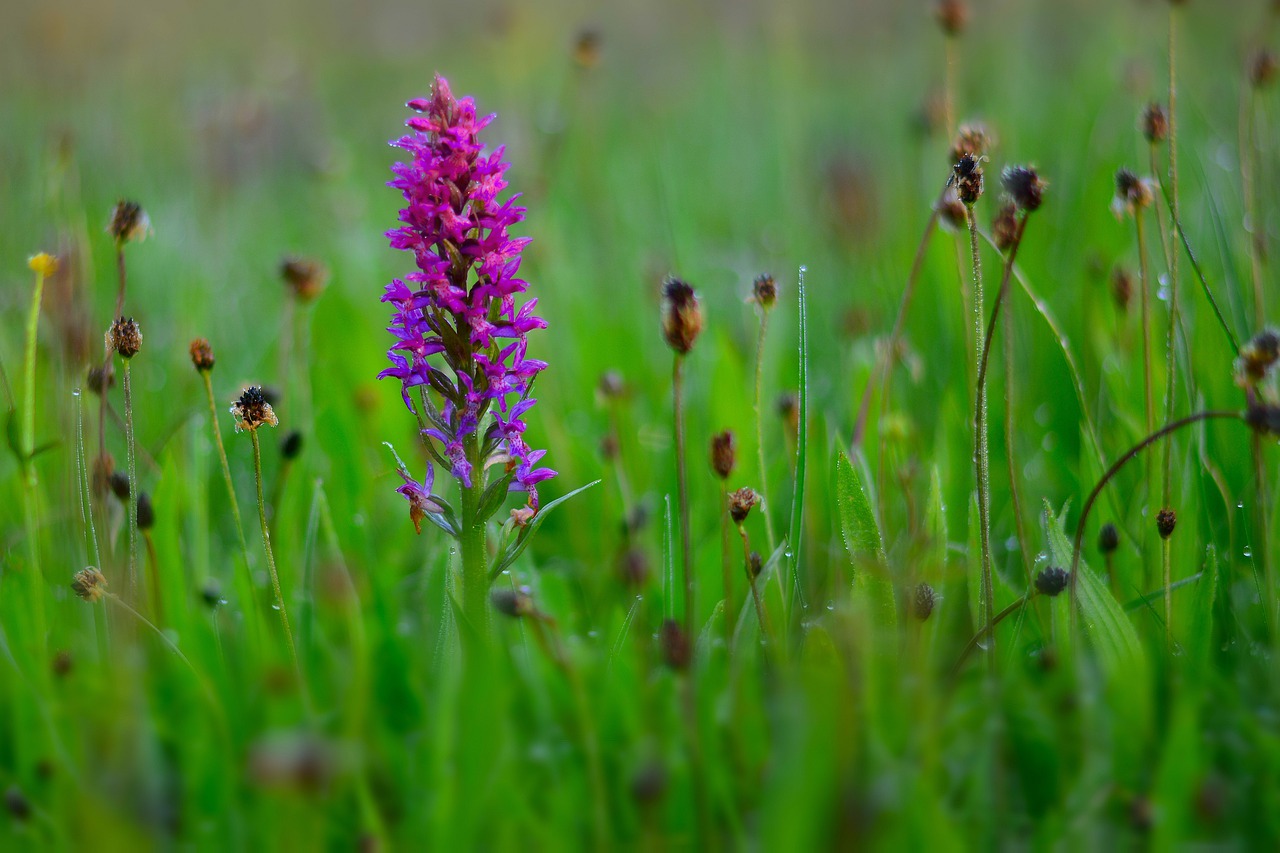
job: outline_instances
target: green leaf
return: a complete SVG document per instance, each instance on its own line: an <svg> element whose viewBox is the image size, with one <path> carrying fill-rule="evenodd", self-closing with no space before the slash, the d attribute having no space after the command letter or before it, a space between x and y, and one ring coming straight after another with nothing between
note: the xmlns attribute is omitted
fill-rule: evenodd
<svg viewBox="0 0 1280 853"><path fill-rule="evenodd" d="M840 451L836 464L836 494L843 541L854 569L854 591L864 598L875 621L882 626L896 624L897 613L893 587L887 576L887 565L881 532L865 489L863 478L844 453Z"/></svg>
<svg viewBox="0 0 1280 853"><path fill-rule="evenodd" d="M787 538L793 602L798 601L803 607L804 597L799 575L799 566L803 525L804 491L807 458L808 408L808 358L807 315L805 281L806 267L800 266L798 276L798 331L799 365L798 392L799 422L793 501L789 530Z"/></svg>
<svg viewBox="0 0 1280 853"><path fill-rule="evenodd" d="M489 574L491 580L495 578L518 558L547 516L556 507L584 491L600 483L602 481L598 479L566 494L542 506L538 512L528 523L517 538L508 546L495 563Z"/></svg>
<svg viewBox="0 0 1280 853"><path fill-rule="evenodd" d="M506 502L510 484L515 475L514 469L487 486L481 498L477 512L478 519L482 522L488 520Z"/></svg>

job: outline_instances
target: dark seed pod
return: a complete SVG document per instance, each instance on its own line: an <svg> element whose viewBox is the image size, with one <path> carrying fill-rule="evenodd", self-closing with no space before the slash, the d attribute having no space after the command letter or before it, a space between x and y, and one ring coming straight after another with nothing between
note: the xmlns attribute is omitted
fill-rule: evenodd
<svg viewBox="0 0 1280 853"><path fill-rule="evenodd" d="M659 636L664 661L669 668L678 671L687 670L692 660L692 646L688 636L679 622L673 619L665 619L661 626Z"/></svg>
<svg viewBox="0 0 1280 853"><path fill-rule="evenodd" d="M1177 521L1176 512L1172 509L1167 507L1162 509L1157 513L1156 523L1157 530L1162 539L1168 539L1174 531Z"/></svg>
<svg viewBox="0 0 1280 853"><path fill-rule="evenodd" d="M16 785L11 785L5 790L4 797L6 810L13 820L19 822L26 822L31 816L31 806L26 797Z"/></svg>
<svg viewBox="0 0 1280 853"><path fill-rule="evenodd" d="M983 170L981 166L981 159L969 153L964 153L954 166L955 186L957 195L962 203L969 207L973 206L981 196L984 190Z"/></svg>
<svg viewBox="0 0 1280 853"><path fill-rule="evenodd" d="M1143 136L1150 144L1157 144L1164 141L1168 135L1169 127L1167 115L1162 105L1153 101L1146 106L1142 114L1140 123Z"/></svg>
<svg viewBox="0 0 1280 853"><path fill-rule="evenodd" d="M622 398L626 393L625 381L619 372L611 370L601 375L598 386L598 390L603 398L607 400L614 400Z"/></svg>
<svg viewBox="0 0 1280 853"><path fill-rule="evenodd" d="M144 531L149 530L154 526L155 518L154 510L151 499L148 493L144 491L140 491L138 495L136 520L139 529Z"/></svg>
<svg viewBox="0 0 1280 853"><path fill-rule="evenodd" d="M70 675L74 668L74 659L69 651L65 650L60 650L55 655L52 662L52 670L54 675L59 678L65 678Z"/></svg>
<svg viewBox="0 0 1280 853"><path fill-rule="evenodd" d="M1251 60L1249 70L1249 78L1252 85L1255 89L1262 89L1268 87L1275 79L1280 66L1274 53L1268 49L1264 48L1257 51Z"/></svg>
<svg viewBox="0 0 1280 853"><path fill-rule="evenodd" d="M1112 523L1105 523L1099 531L1098 544L1099 551L1105 555L1110 554L1116 551L1119 545L1119 535L1116 526Z"/></svg>
<svg viewBox="0 0 1280 853"><path fill-rule="evenodd" d="M303 436L300 430L290 430L284 437L281 442L281 455L286 460L292 460L297 458L300 454L303 448Z"/></svg>
<svg viewBox="0 0 1280 853"><path fill-rule="evenodd" d="M953 166L961 160L966 154L976 159L982 159L988 154L992 146L992 139L991 135L985 126L979 123L961 125L959 129L949 152L949 161Z"/></svg>
<svg viewBox="0 0 1280 853"><path fill-rule="evenodd" d="M1033 167L1023 166L1006 167L1002 174L1002 183L1005 190L1019 209L1029 212L1037 210L1043 204L1043 196L1046 184Z"/></svg>
<svg viewBox="0 0 1280 853"><path fill-rule="evenodd" d="M190 343L189 350L190 357L194 367L200 372L207 372L212 370L215 364L215 360L212 348L208 340L203 338L197 338Z"/></svg>
<svg viewBox="0 0 1280 853"><path fill-rule="evenodd" d="M969 9L964 0L939 0L935 10L935 15L938 22L945 35L953 37L962 33L967 25L969 17Z"/></svg>
<svg viewBox="0 0 1280 853"><path fill-rule="evenodd" d="M751 551L748 556L747 563L747 569L750 579L758 578L763 569L763 559L759 552L755 551Z"/></svg>
<svg viewBox="0 0 1280 853"><path fill-rule="evenodd" d="M1280 406L1261 404L1254 403L1246 411L1245 420L1248 426L1257 432L1264 434L1280 435Z"/></svg>
<svg viewBox="0 0 1280 853"><path fill-rule="evenodd" d="M200 592L201 599L208 608L214 609L223 603L221 588L217 580L213 578L208 578L202 586Z"/></svg>
<svg viewBox="0 0 1280 853"><path fill-rule="evenodd" d="M133 318L127 318L122 316L113 322L106 335L107 345L124 359L131 359L139 352L142 339L139 326Z"/></svg>
<svg viewBox="0 0 1280 853"><path fill-rule="evenodd" d="M114 206L107 229L118 245L133 241L143 240L151 230L150 220L143 208L135 201L121 200Z"/></svg>
<svg viewBox="0 0 1280 853"><path fill-rule="evenodd" d="M662 323L664 336L670 347L678 354L685 355L691 350L703 327L703 315L692 286L677 278L669 277L663 284L664 304Z"/></svg>
<svg viewBox="0 0 1280 853"><path fill-rule="evenodd" d="M729 494L728 499L730 517L737 524L742 524L748 516L751 510L761 502L759 494L746 486Z"/></svg>
<svg viewBox="0 0 1280 853"><path fill-rule="evenodd" d="M1280 360L1280 333L1268 327L1252 338L1241 350L1235 364L1236 384L1247 388L1263 380L1276 363Z"/></svg>
<svg viewBox="0 0 1280 853"><path fill-rule="evenodd" d="M727 480L734 471L736 460L736 444L733 432L728 429L713 436L711 443L710 455L712 470L723 480Z"/></svg>
<svg viewBox="0 0 1280 853"><path fill-rule="evenodd" d="M114 373L109 366L105 369L100 366L90 368L87 373L87 384L90 391L97 396L101 396L105 388L109 390L115 383Z"/></svg>
<svg viewBox="0 0 1280 853"><path fill-rule="evenodd" d="M573 59L577 66L585 71L595 68L600 63L602 37L598 30L588 28L580 31L575 39L573 49Z"/></svg>
<svg viewBox="0 0 1280 853"><path fill-rule="evenodd" d="M638 768L632 777L630 786L632 796L638 804L645 806L652 805L662 798L667 788L667 774L663 765L657 761L650 761Z"/></svg>
<svg viewBox="0 0 1280 853"><path fill-rule="evenodd" d="M324 265L314 260L297 257L287 257L281 263L280 272L282 279L299 301L308 302L315 299L322 291L328 279L328 271Z"/></svg>
<svg viewBox="0 0 1280 853"><path fill-rule="evenodd" d="M495 609L507 616L517 618L525 616L534 612L534 608L532 598L527 587L522 587L515 589L508 587L497 587L490 593L490 599Z"/></svg>
<svg viewBox="0 0 1280 853"><path fill-rule="evenodd" d="M236 417L236 430L253 431L265 424L272 426L278 425L278 420L261 387L248 387L235 402L229 411Z"/></svg>
<svg viewBox="0 0 1280 853"><path fill-rule="evenodd" d="M97 601L105 594L107 583L106 579L97 568L90 566L74 574L71 584L71 588L80 599L93 603Z"/></svg>
<svg viewBox="0 0 1280 853"><path fill-rule="evenodd" d="M912 601L912 615L920 622L927 621L933 612L936 602L936 594L932 586L927 583L921 582L916 586Z"/></svg>
<svg viewBox="0 0 1280 853"><path fill-rule="evenodd" d="M618 568L621 579L626 585L637 588L645 586L649 580L650 572L649 560L646 552L638 546L633 546L625 551L620 558Z"/></svg>
<svg viewBox="0 0 1280 853"><path fill-rule="evenodd" d="M1051 566L1038 573L1034 581L1035 588L1040 593L1050 597L1055 597L1067 588L1070 578L1069 572L1059 567Z"/></svg>
<svg viewBox="0 0 1280 853"><path fill-rule="evenodd" d="M1017 206L1011 201L1006 201L998 210L992 222L992 238L1001 252L1008 252L1016 242L1018 229L1017 218Z"/></svg>
<svg viewBox="0 0 1280 853"><path fill-rule="evenodd" d="M762 274L755 279L753 285L753 300L767 310L775 304L777 296L777 289L774 277L768 274Z"/></svg>
<svg viewBox="0 0 1280 853"><path fill-rule="evenodd" d="M1122 311L1126 311L1131 301L1133 290L1133 278L1130 272L1122 267L1118 266L1113 269L1111 279L1111 290L1113 299L1117 307Z"/></svg>
<svg viewBox="0 0 1280 853"><path fill-rule="evenodd" d="M108 483L111 490L118 500L125 504L129 501L130 493L130 483L127 475L124 471L116 470L109 475Z"/></svg>

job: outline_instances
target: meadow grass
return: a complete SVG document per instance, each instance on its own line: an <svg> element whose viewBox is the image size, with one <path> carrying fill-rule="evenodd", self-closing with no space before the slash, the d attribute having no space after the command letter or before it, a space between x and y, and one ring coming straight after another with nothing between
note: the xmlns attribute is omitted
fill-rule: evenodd
<svg viewBox="0 0 1280 853"><path fill-rule="evenodd" d="M594 51L575 41L578 19L513 10L414 52L389 50L357 27L345 50L321 20L280 59L265 38L209 36L229 52L150 53L167 76L104 53L100 73L75 68L68 43L34 39L0 101L0 309L9 453L0 458L0 836L13 849L250 849L967 848L1210 844L1269 849L1280 840L1276 656L1274 442L1237 421L1248 404L1232 363L1274 309L1267 248L1274 246L1275 92L1249 80L1248 52L1272 35L1268 3L1177 9L1177 222L1165 173L1141 221L1146 243L1110 211L1117 168L1167 171L1170 153L1138 132L1144 105L1169 97L1169 4L977 2L966 30L945 40L923 4L887 4L864 16L818 4L748 13L606 13ZM556 469L532 543L493 583L511 617L489 613L493 654L464 655L452 585L459 549L433 525L414 535L388 441L416 477L427 461L395 384L375 381L389 343L381 287L412 263L385 246L400 200L385 184L406 99L426 95L436 70L498 118L483 138L507 145L512 190L525 193L526 277L550 328L531 339L531 355L547 361L528 435ZM991 233L1003 166L1033 163L1049 186L1010 263L1000 325L977 316L1014 355L988 360L990 511L976 495L972 247L993 285L1006 270ZM135 317L147 338L129 365L134 479L128 504L97 483L99 337L118 314ZM935 199L951 172L949 124L982 119L994 134L973 232L933 224ZM706 327L681 364L687 485L677 488L671 360L660 326L662 279L672 273L696 287ZM155 233L127 247L128 293L117 309L117 251L105 223L121 197L144 205ZM250 384L267 389L281 426L237 436L228 408ZM1212 409L1229 415L1196 421L1124 468L1080 511L1111 464L1169 420ZM322 294L304 304L278 277L282 257L318 259L331 273ZM732 599L725 600L724 495L743 486L764 494L729 547ZM126 413L119 383L106 395L105 446L124 469ZM145 490L155 511L130 584L131 506ZM713 434L735 433L737 469L722 481L707 456ZM1119 305L1111 271L1141 267L1146 294ZM761 272L778 283L766 336L751 291ZM81 601L71 579L91 564L104 573L107 595ZM56 254L35 315L30 254ZM187 347L197 336L210 340L217 366L197 372ZM1060 595L1035 580L1051 568L1074 570ZM920 108L945 88L946 116L920 122ZM1095 539L1109 521L1120 543L1104 560ZM689 625L687 651L674 647L665 620ZM1168 505L1177 529L1162 541L1154 519ZM241 520L258 509L267 553ZM924 233L913 299L903 296ZM1250 393L1274 401L1270 378Z"/></svg>

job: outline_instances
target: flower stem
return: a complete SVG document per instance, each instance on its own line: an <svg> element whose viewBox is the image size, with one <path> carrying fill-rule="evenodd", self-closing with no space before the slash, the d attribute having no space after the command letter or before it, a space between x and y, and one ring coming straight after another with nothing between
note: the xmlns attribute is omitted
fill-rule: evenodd
<svg viewBox="0 0 1280 853"><path fill-rule="evenodd" d="M733 606L730 546L730 537L728 513L728 495L726 482L721 479L720 496L720 519L722 546L723 622L726 647L726 654L731 649L733 632Z"/></svg>
<svg viewBox="0 0 1280 853"><path fill-rule="evenodd" d="M481 469L477 437L473 434L465 438L466 454L472 466L473 485L469 487L461 484L461 529L459 541L462 562L461 585L461 601L463 613L478 648L485 646L489 635L488 612L488 592L489 584L484 521L477 516L483 488L479 473Z"/></svg>
<svg viewBox="0 0 1280 853"><path fill-rule="evenodd" d="M260 445L257 428L250 428L249 431L253 446L258 508L262 537L275 599L291 660L305 699L307 693L282 592L271 542L263 494L263 484Z"/></svg>
<svg viewBox="0 0 1280 853"><path fill-rule="evenodd" d="M137 600L137 576L138 548L137 505L139 486L136 475L136 457L131 382L131 359L124 359L123 380L123 389L125 413L127 464L129 478L128 513L129 556L128 571L128 591L130 600Z"/></svg>
<svg viewBox="0 0 1280 853"><path fill-rule="evenodd" d="M769 510L765 455L763 439L763 412L762 401L763 379L763 367L766 335L770 310L762 306L756 353L754 399L759 491L761 498L760 511L764 518L770 553L776 549L776 536Z"/></svg>
<svg viewBox="0 0 1280 853"><path fill-rule="evenodd" d="M969 231L974 290L975 345L976 365L979 376L976 382L974 461L977 486L981 550L982 620L989 632L993 626L994 612L994 599L990 537L990 497L987 405L984 386L986 339L984 324L984 293L975 214L971 206L966 205L966 218ZM987 647L989 660L994 660L995 645L994 640Z"/></svg>
<svg viewBox="0 0 1280 853"><path fill-rule="evenodd" d="M674 431L676 450L678 498L680 519L684 597L684 625L687 636L694 637L693 581L691 572L690 513L687 483L683 388L683 355L677 354L674 359L673 378Z"/></svg>

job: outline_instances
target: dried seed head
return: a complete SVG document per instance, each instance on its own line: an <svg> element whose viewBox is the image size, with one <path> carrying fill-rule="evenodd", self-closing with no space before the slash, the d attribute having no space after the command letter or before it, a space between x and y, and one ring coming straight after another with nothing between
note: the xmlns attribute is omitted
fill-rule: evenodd
<svg viewBox="0 0 1280 853"><path fill-rule="evenodd" d="M660 627L659 638L664 660L667 666L674 670L681 671L687 670L692 660L692 647L688 636L679 622L673 619L665 619Z"/></svg>
<svg viewBox="0 0 1280 853"><path fill-rule="evenodd" d="M55 655L52 662L51 667L53 674L58 678L63 679L70 675L74 669L74 659L71 653L66 650L60 650Z"/></svg>
<svg viewBox="0 0 1280 853"><path fill-rule="evenodd" d="M71 584L71 588L78 597L90 603L95 603L105 594L107 583L106 579L97 568L90 566L74 574Z"/></svg>
<svg viewBox="0 0 1280 853"><path fill-rule="evenodd" d="M286 460L294 460L299 456L303 448L303 436L300 430L290 430L284 437L281 442L281 456Z"/></svg>
<svg viewBox="0 0 1280 853"><path fill-rule="evenodd" d="M1102 526L1099 533L1098 542L1099 551L1105 555L1108 555L1116 551L1119 545L1119 535L1116 526L1112 523L1108 522Z"/></svg>
<svg viewBox="0 0 1280 853"><path fill-rule="evenodd" d="M154 508L148 492L140 491L138 495L136 518L137 525L140 530L147 531L154 527L155 519Z"/></svg>
<svg viewBox="0 0 1280 853"><path fill-rule="evenodd" d="M517 618L532 614L535 610L529 588L524 586L515 589L508 587L497 587L492 590L490 597L491 602L495 609L506 616Z"/></svg>
<svg viewBox="0 0 1280 853"><path fill-rule="evenodd" d="M949 154L949 162L953 165L958 162L967 154L976 159L981 159L987 156L993 144L993 139L987 128L980 122L961 125L953 142Z"/></svg>
<svg viewBox="0 0 1280 853"><path fill-rule="evenodd" d="M928 620L934 609L936 602L936 594L932 586L927 583L921 582L916 586L912 600L912 614L920 623Z"/></svg>
<svg viewBox="0 0 1280 853"><path fill-rule="evenodd" d="M939 0L935 9L935 16L945 35L953 37L962 33L967 25L969 17L969 9L965 0Z"/></svg>
<svg viewBox="0 0 1280 853"><path fill-rule="evenodd" d="M1049 597L1055 597L1067 588L1070 577L1069 572L1059 567L1051 566L1038 573L1034 580L1035 587L1038 592Z"/></svg>
<svg viewBox="0 0 1280 853"><path fill-rule="evenodd" d="M731 475L735 467L736 459L736 443L733 431L726 430L713 436L711 442L710 457L712 469L723 480L727 480Z"/></svg>
<svg viewBox="0 0 1280 853"><path fill-rule="evenodd" d="M125 472L118 470L113 470L108 479L108 484L111 491L121 503L128 503L130 495L130 484L128 476Z"/></svg>
<svg viewBox="0 0 1280 853"><path fill-rule="evenodd" d="M670 276L663 284L664 308L662 327L665 339L674 351L681 355L688 354L703 328L703 316L693 288L688 283Z"/></svg>
<svg viewBox="0 0 1280 853"><path fill-rule="evenodd" d="M984 188L983 170L981 164L981 158L965 152L953 166L956 192L961 202L968 207L972 207L982 195Z"/></svg>
<svg viewBox="0 0 1280 853"><path fill-rule="evenodd" d="M936 204L935 209L938 215L940 224L953 233L967 231L967 222L966 209L957 194L954 186L947 188L941 200Z"/></svg>
<svg viewBox="0 0 1280 853"><path fill-rule="evenodd" d="M114 373L109 366L105 369L102 367L93 367L88 370L86 380L90 391L96 395L101 396L105 387L109 389L114 386L115 382Z"/></svg>
<svg viewBox="0 0 1280 853"><path fill-rule="evenodd" d="M613 400L620 399L625 396L627 391L625 381L619 372L611 370L601 375L598 386L599 393L606 400Z"/></svg>
<svg viewBox="0 0 1280 853"><path fill-rule="evenodd" d="M742 524L748 516L751 510L761 502L761 496L749 487L743 487L729 494L728 498L730 518L737 524Z"/></svg>
<svg viewBox="0 0 1280 853"><path fill-rule="evenodd" d="M1236 383L1243 388L1252 387L1265 378L1280 358L1280 332L1268 327L1256 335L1242 348L1234 366Z"/></svg>
<svg viewBox="0 0 1280 853"><path fill-rule="evenodd" d="M1001 252L1008 252L1013 246L1017 239L1018 226L1017 219L1017 206L1011 201L1005 201L998 209L992 223L992 237Z"/></svg>
<svg viewBox="0 0 1280 853"><path fill-rule="evenodd" d="M573 51L574 62L580 68L587 70L597 67L600 61L602 37L598 30L588 28L580 31L575 39Z"/></svg>
<svg viewBox="0 0 1280 853"><path fill-rule="evenodd" d="M754 280L752 299L764 309L770 308L775 304L777 296L777 287L774 277L769 274L761 274Z"/></svg>
<svg viewBox="0 0 1280 853"><path fill-rule="evenodd" d="M280 273L283 280L297 299L303 302L313 301L323 290L328 278L328 270L324 265L314 260L298 257L287 257L281 262Z"/></svg>
<svg viewBox="0 0 1280 853"><path fill-rule="evenodd" d="M40 276L47 277L54 275L57 271L59 265L58 260L55 256L45 253L39 253L28 258L27 264L29 268Z"/></svg>
<svg viewBox="0 0 1280 853"><path fill-rule="evenodd" d="M746 566L749 578L753 579L758 578L763 569L764 562L762 557L758 551L751 551L748 556Z"/></svg>
<svg viewBox="0 0 1280 853"><path fill-rule="evenodd" d="M1260 434L1280 435L1280 406L1255 403L1250 405L1244 418L1248 426Z"/></svg>
<svg viewBox="0 0 1280 853"><path fill-rule="evenodd" d="M1152 145L1159 144L1167 138L1169 129L1168 118L1163 106L1158 102L1152 101L1145 107L1141 116L1140 124L1143 136Z"/></svg>
<svg viewBox="0 0 1280 853"><path fill-rule="evenodd" d="M1275 55L1270 49L1262 48L1255 53L1251 60L1249 68L1249 78L1252 85L1256 90L1268 87L1275 79L1280 68Z"/></svg>
<svg viewBox="0 0 1280 853"><path fill-rule="evenodd" d="M114 458L109 454L94 458L91 480L93 493L100 497L105 495L108 491L112 491L111 479L115 469Z"/></svg>
<svg viewBox="0 0 1280 853"><path fill-rule="evenodd" d="M1002 183L1005 191L1019 209L1029 212L1037 210L1041 205L1046 184L1034 167L1024 166L1012 166L1005 168L1002 174Z"/></svg>
<svg viewBox="0 0 1280 853"><path fill-rule="evenodd" d="M1132 274L1125 268L1118 266L1113 269L1110 281L1112 296L1118 308L1123 311L1127 310L1132 297L1133 287L1133 281Z"/></svg>
<svg viewBox="0 0 1280 853"><path fill-rule="evenodd" d="M122 316L113 322L106 334L106 344L124 359L130 359L136 355L140 349L142 338L139 327L133 318L126 318Z"/></svg>
<svg viewBox="0 0 1280 853"><path fill-rule="evenodd" d="M236 430L253 431L265 424L273 427L278 425L278 419L260 387L252 386L247 388L231 407L230 411L236 419Z"/></svg>
<svg viewBox="0 0 1280 853"><path fill-rule="evenodd" d="M189 350L190 357L193 365L198 372L207 372L212 370L215 365L215 358L211 345L206 338L196 338L190 343Z"/></svg>
<svg viewBox="0 0 1280 853"><path fill-rule="evenodd" d="M1112 204L1112 212L1119 218L1128 215L1133 215L1139 210L1149 207L1154 202L1154 189L1150 180L1138 178L1132 171L1122 168L1117 171L1115 178L1115 194Z"/></svg>
<svg viewBox="0 0 1280 853"><path fill-rule="evenodd" d="M1173 509L1166 507L1159 511L1156 517L1156 524L1158 533L1162 539L1168 539L1174 531L1177 522L1176 513Z"/></svg>
<svg viewBox="0 0 1280 853"><path fill-rule="evenodd" d="M107 229L118 245L122 247L125 243L144 240L151 232L151 224L148 216L137 202L122 200L117 203L112 212Z"/></svg>
<svg viewBox="0 0 1280 853"><path fill-rule="evenodd" d="M643 549L637 546L633 546L625 551L621 556L618 566L619 575L624 584L638 588L646 585L650 576L650 566L647 554Z"/></svg>

